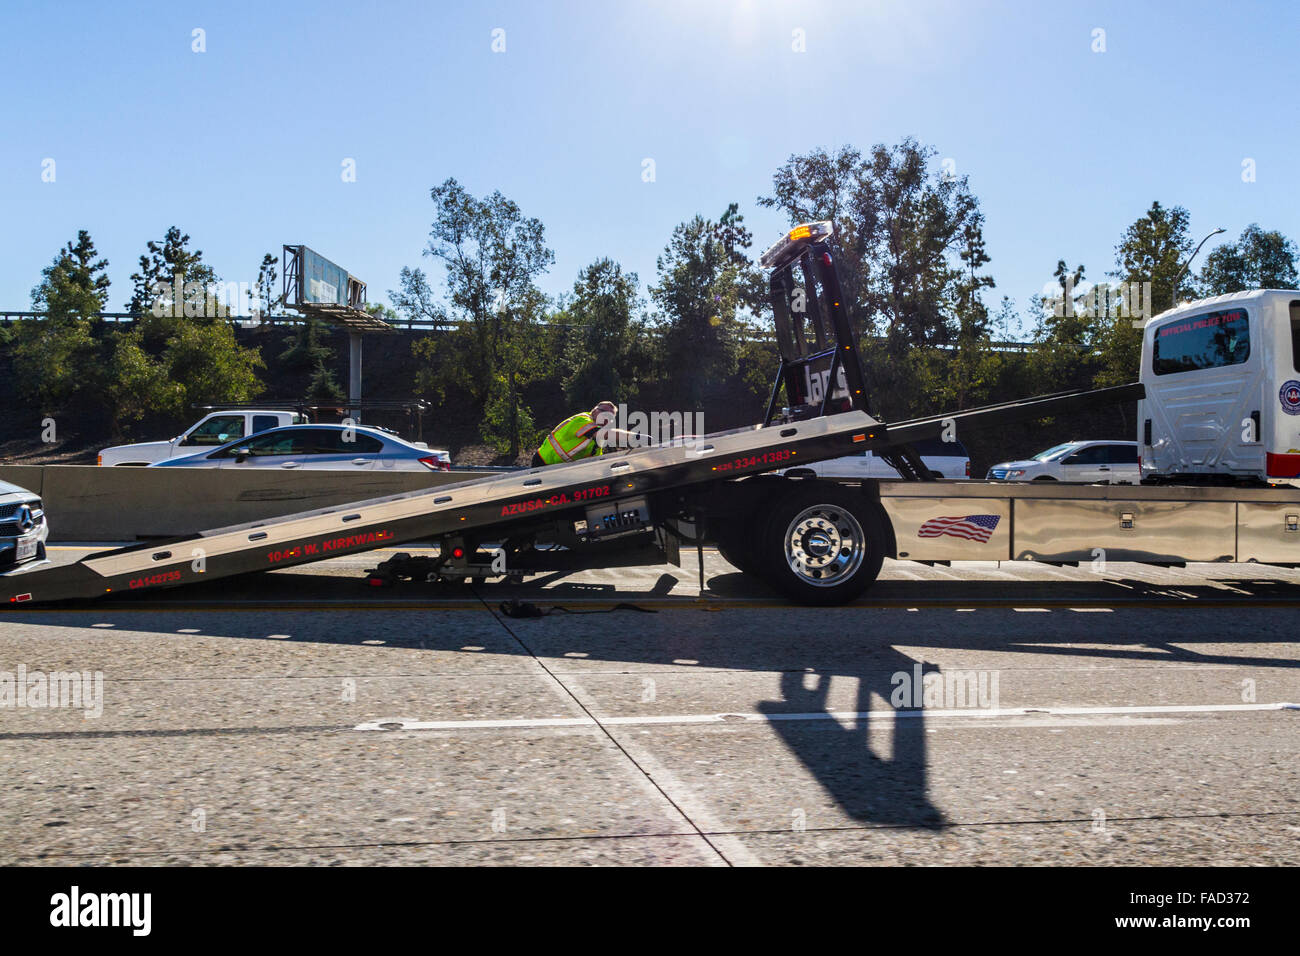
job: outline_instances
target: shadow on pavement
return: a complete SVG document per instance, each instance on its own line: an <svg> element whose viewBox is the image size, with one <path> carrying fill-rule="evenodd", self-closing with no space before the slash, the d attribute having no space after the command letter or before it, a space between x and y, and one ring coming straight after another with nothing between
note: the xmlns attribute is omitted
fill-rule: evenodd
<svg viewBox="0 0 1300 956"><path fill-rule="evenodd" d="M366 614L413 615L408 639L385 634L388 646L456 651L465 643L456 608L489 612L511 637L494 651L552 659L575 653L586 660L673 668L689 657L698 669L747 670L779 673L780 699L757 702L754 709L766 715L831 713L829 695L832 678L856 680L856 712L867 715L873 695L890 700L894 674L939 669L892 646L896 639L930 648L1015 651L1046 655L1078 655L1077 639L1038 634L1032 644L1016 641L1016 631L946 627L896 609L935 604L936 581L881 581L858 604L840 609L777 606L771 593L737 573L715 575L703 600L693 592L677 597L683 582L667 573L642 590L550 577L519 586L408 585L394 593L417 606L383 606L383 598L357 582L355 604L311 613L352 615L345 626L331 625L327 616L302 618L309 633L291 639L305 643L359 645L372 636L365 626ZM1125 604L1156 605L1178 615L1202 606L1240 605L1234 616L1275 603L1300 603L1292 582L1265 578L1200 585L1156 585L1135 580L1067 581L944 581L944 604L953 612L964 602L993 609L1041 604L1069 607L1069 601L1115 604L1118 612L1090 623L1088 655L1126 660L1296 668L1300 660L1200 653L1186 644L1223 642L1223 633L1184 626L1166 640L1121 618ZM884 760L870 746L871 719L769 720L769 727L851 818L863 822L918 828L941 826L944 819L928 798L926 719L882 719L880 732L891 733L890 757ZM302 614L301 605L273 607L287 595L295 602L348 600L338 577L279 573L227 580L153 595L148 603L108 600L73 608L0 613L0 621L86 629L110 613L134 630L158 630L160 612L184 613L207 601L267 601L262 614L222 614L202 630L205 636L267 640L266 614ZM571 601L596 605L654 599L660 614L563 615L526 621L503 618L496 605L512 596L552 606ZM1230 637L1234 646L1278 642L1277 632L1239 625ZM759 601L751 606L716 606L731 597Z"/></svg>

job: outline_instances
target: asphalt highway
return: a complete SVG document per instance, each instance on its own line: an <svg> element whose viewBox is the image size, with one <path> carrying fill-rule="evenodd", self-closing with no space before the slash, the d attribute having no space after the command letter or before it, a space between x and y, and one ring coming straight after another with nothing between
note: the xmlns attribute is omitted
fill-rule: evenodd
<svg viewBox="0 0 1300 956"><path fill-rule="evenodd" d="M366 587L363 573L383 552L193 587L55 609L31 608L0 613L0 685L15 688L0 704L0 862L28 864L606 864L792 865L879 864L1297 864L1300 860L1300 663L1295 622L1300 603L1300 571L1263 566L1057 568L1018 563L930 567L888 560L880 582L852 607L793 608L706 550L704 591L694 564L545 577L519 585ZM516 597L550 613L538 618L506 617L499 604ZM74 702L51 673L84 675ZM53 561L75 560L89 549L58 548Z"/></svg>

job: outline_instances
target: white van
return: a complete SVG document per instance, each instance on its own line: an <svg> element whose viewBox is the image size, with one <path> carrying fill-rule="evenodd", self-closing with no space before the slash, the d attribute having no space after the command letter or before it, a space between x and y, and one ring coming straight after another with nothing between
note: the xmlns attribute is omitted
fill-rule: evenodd
<svg viewBox="0 0 1300 956"><path fill-rule="evenodd" d="M1230 294L1186 304L1152 318L1144 325L1140 378L1146 388L1145 399L1139 402L1137 423L1144 478L1181 479L1196 475L1281 480L1300 478L1300 291L1265 290Z"/></svg>

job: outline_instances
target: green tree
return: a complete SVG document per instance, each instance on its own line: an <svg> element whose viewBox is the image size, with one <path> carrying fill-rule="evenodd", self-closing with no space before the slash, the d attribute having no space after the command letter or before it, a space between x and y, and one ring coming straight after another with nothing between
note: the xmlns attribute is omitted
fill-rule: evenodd
<svg viewBox="0 0 1300 956"><path fill-rule="evenodd" d="M1070 347L1086 347L1091 341L1093 329L1084 305L1085 297L1078 289L1085 279L1086 271L1084 264L1078 264L1072 271L1064 259L1059 259L1053 274L1057 284L1057 293L1049 299L1036 295L1031 298L1031 304L1038 320L1034 333L1035 340Z"/></svg>
<svg viewBox="0 0 1300 956"><path fill-rule="evenodd" d="M619 264L608 258L602 258L583 269L574 284L573 296L563 314L568 323L577 327L569 337L563 356L563 388L570 407L587 409L600 400L633 401L639 377L648 363L644 351L644 326L633 317L640 305L638 294L639 280L635 273L624 273Z"/></svg>
<svg viewBox="0 0 1300 956"><path fill-rule="evenodd" d="M279 354L279 361L283 367L306 374L307 382L303 396L305 401L315 404L331 404L342 401L346 398L333 370L336 354L335 350L323 340L324 330L320 321L308 315L285 340L286 348Z"/></svg>
<svg viewBox="0 0 1300 956"><path fill-rule="evenodd" d="M1050 393L1076 387L1086 387L1095 371L1092 364L1096 326L1086 307L1086 296L1077 288L1085 281L1086 267L1079 263L1072 270L1064 259L1059 259L1052 274L1056 281L1056 292L1051 296L1035 295L1030 298L1031 311L1035 324L1031 332L1034 345L1029 354L1028 383L1030 393Z"/></svg>
<svg viewBox="0 0 1300 956"><path fill-rule="evenodd" d="M871 270L867 237L863 232L862 210L863 182L866 168L859 150L845 145L832 154L819 147L802 156L794 155L773 174L772 196L757 198L759 206L778 209L785 213L791 226L807 222L828 220L834 223L837 252L837 265L845 298L852 315L867 316L866 281Z"/></svg>
<svg viewBox="0 0 1300 956"><path fill-rule="evenodd" d="M1196 283L1197 295L1205 297L1258 289L1295 289L1300 283L1296 266L1296 245L1279 231L1266 231L1252 223L1241 234L1237 241L1222 244L1209 252Z"/></svg>
<svg viewBox="0 0 1300 956"><path fill-rule="evenodd" d="M1126 314L1113 313L1096 315L1096 328L1093 338L1096 368L1092 383L1097 389L1129 383L1138 380L1142 340L1141 322Z"/></svg>
<svg viewBox="0 0 1300 956"><path fill-rule="evenodd" d="M374 317L389 324L397 324L401 318L400 314L395 310L382 303L368 303L364 305L364 310Z"/></svg>
<svg viewBox="0 0 1300 956"><path fill-rule="evenodd" d="M110 283L106 273L109 262L99 257L89 233L80 229L75 243L70 242L42 272L42 282L33 289L31 297L34 310L45 311L58 318L77 317L92 319L105 308L108 300Z"/></svg>
<svg viewBox="0 0 1300 956"><path fill-rule="evenodd" d="M161 242L148 241L146 254L140 257L138 270L130 276L133 286L132 295L126 306L128 311L139 314L149 311L156 305L175 317L213 314L208 317L226 315L221 309L210 308L210 291L217 281L216 273L202 260L202 251L189 249L190 237L172 225ZM178 281L181 288L181 301L175 301L173 290Z"/></svg>
<svg viewBox="0 0 1300 956"><path fill-rule="evenodd" d="M274 315L284 304L283 294L276 289L278 274L278 257L272 256L269 252L264 254L258 273L255 290L254 314L260 316Z"/></svg>
<svg viewBox="0 0 1300 956"><path fill-rule="evenodd" d="M847 146L832 154L820 149L803 156L794 156L774 174L772 196L758 198L761 205L785 211L791 224L826 217L835 223L837 256L845 300L863 336L862 349L872 397L881 413L894 417L932 407L938 374L912 350L952 345L964 330L968 342L974 342L987 316L975 302L992 281L981 271L988 261L982 238L983 220L967 179L935 167L936 151L909 138L894 146L875 145L866 156Z"/></svg>
<svg viewBox="0 0 1300 956"><path fill-rule="evenodd" d="M965 245L968 228L980 229L977 200L969 192L966 178L946 176L929 169L936 152L909 139L892 148L874 147L859 211L872 260L878 265L868 281L868 305L874 315L880 316L890 353L900 355L913 346L945 344L953 338L954 324L943 304L951 300L962 271L952 262Z"/></svg>
<svg viewBox="0 0 1300 956"><path fill-rule="evenodd" d="M517 205L496 191L482 200L470 194L453 178L430 190L435 206L435 218L424 254L439 260L445 265L447 297L451 313L461 319L468 331L468 341L459 335L449 343L430 337L415 344L416 354L427 361L447 359L450 350L462 364L458 377L468 387L460 402L482 409L481 437L514 458L537 440L537 427L523 397L528 384L547 371L547 359L535 348L542 339L536 326L545 313L546 301L534 282L554 261L554 254L545 244L544 226L538 219L525 217ZM436 309L427 281L418 270L403 270L403 290L393 298L410 315L418 308Z"/></svg>
<svg viewBox="0 0 1300 956"><path fill-rule="evenodd" d="M224 320L201 322L181 321L171 329L160 351L149 345L150 334L142 322L117 341L112 361L112 383L108 392L113 403L115 431L121 432L133 422L144 420L175 423L189 417L194 406L208 403L249 401L264 389L256 372L265 365L258 350L240 346L230 323Z"/></svg>
<svg viewBox="0 0 1300 956"><path fill-rule="evenodd" d="M722 387L738 368L739 338L744 324L739 310L753 305L760 278L745 251L752 243L736 204L731 204L717 222L698 216L676 227L668 244L657 260L658 284L649 291L663 318L662 359L669 393L685 402L687 411L702 408L709 393Z"/></svg>
<svg viewBox="0 0 1300 956"><path fill-rule="evenodd" d="M240 346L224 309L206 308L217 278L198 250L188 249L189 237L172 226L162 243L149 242L138 272L131 276L136 288L132 303L139 316L129 333L118 337L110 363L112 374L108 394L113 410L113 428L118 433L139 420L175 424L189 416L195 404L248 401L263 390L256 371L265 366L259 350ZM182 301L175 302L170 288L159 296L155 283L169 286L173 275L182 282ZM165 308L154 309L155 302Z"/></svg>
<svg viewBox="0 0 1300 956"><path fill-rule="evenodd" d="M1116 269L1109 274L1127 284L1151 282L1151 301L1154 309L1161 310L1172 305L1173 283L1194 246L1188 231L1189 215L1186 209L1180 206L1165 208L1156 200L1145 214L1127 228L1116 248Z"/></svg>
<svg viewBox="0 0 1300 956"><path fill-rule="evenodd" d="M185 392L182 385L171 380L166 365L149 356L136 329L118 340L112 355L109 393L113 410L113 431L115 436L120 436L130 424L147 418L167 420L178 417L183 413Z"/></svg>
<svg viewBox="0 0 1300 956"><path fill-rule="evenodd" d="M435 329L446 328L452 321L444 304L439 299L423 270L403 267L399 276L399 288L388 293L398 313L409 321L431 326Z"/></svg>
<svg viewBox="0 0 1300 956"><path fill-rule="evenodd" d="M1109 273L1130 288L1150 282L1152 308L1157 310L1172 302L1174 291L1173 285L1194 245L1188 232L1189 214L1182 206L1166 208L1158 202L1153 202L1147 213L1126 228L1116 249L1116 268ZM1134 381L1137 377L1141 351L1142 334L1134 321L1143 317L1113 312L1094 314L1092 344L1095 350L1096 370L1092 384L1102 387ZM1125 411L1125 425L1129 419Z"/></svg>
<svg viewBox="0 0 1300 956"><path fill-rule="evenodd" d="M31 291L32 308L46 315L17 323L11 338L15 384L18 394L39 406L45 414L74 410L80 415L102 415L102 395L106 384L103 357L104 324L98 314L104 307L109 295L108 262L100 257L88 232L80 230L76 242L69 242L42 272L42 281Z"/></svg>

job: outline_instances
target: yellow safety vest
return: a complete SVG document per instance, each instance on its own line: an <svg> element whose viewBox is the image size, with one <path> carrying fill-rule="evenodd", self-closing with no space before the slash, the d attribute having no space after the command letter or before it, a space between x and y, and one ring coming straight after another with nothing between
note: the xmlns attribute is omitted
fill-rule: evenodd
<svg viewBox="0 0 1300 956"><path fill-rule="evenodd" d="M538 454L547 465L573 461L590 456L603 454L603 449L595 440L595 430L590 431L585 435L579 433L596 426L593 418L586 412L573 415L554 428L538 450Z"/></svg>

